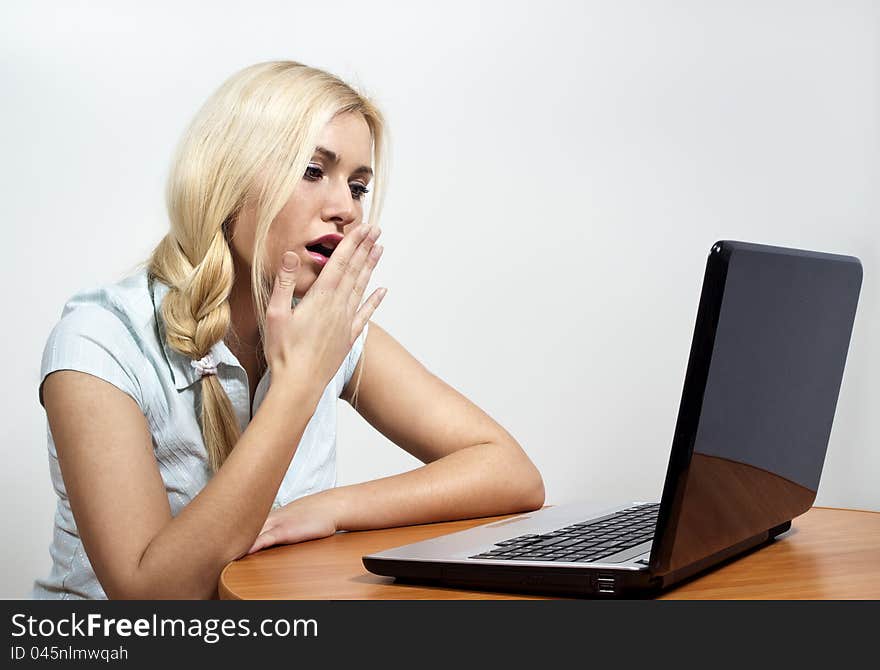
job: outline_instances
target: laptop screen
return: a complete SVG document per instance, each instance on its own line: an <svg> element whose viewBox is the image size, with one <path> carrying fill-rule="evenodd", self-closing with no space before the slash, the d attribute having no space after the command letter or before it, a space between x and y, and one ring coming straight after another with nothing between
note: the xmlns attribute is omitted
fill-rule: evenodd
<svg viewBox="0 0 880 670"><path fill-rule="evenodd" d="M655 574L675 572L772 529L805 512L815 500L832 426L861 285L862 269L857 258L726 241L715 244L709 255L690 356L650 563Z"/></svg>

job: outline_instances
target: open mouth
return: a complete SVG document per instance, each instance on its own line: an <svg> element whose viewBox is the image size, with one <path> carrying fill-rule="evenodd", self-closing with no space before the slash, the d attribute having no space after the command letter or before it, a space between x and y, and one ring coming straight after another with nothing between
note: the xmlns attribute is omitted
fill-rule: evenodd
<svg viewBox="0 0 880 670"><path fill-rule="evenodd" d="M310 252L324 256L325 258L329 258L332 254L334 248L321 243L322 244L317 244L307 245L306 249Z"/></svg>
<svg viewBox="0 0 880 670"><path fill-rule="evenodd" d="M334 250L343 239L343 235L336 233L330 233L313 240L304 246L310 256L318 266L322 267L327 264Z"/></svg>
<svg viewBox="0 0 880 670"><path fill-rule="evenodd" d="M327 260L332 255L333 251L343 239L343 235L336 233L330 233L313 240L308 244L304 245L306 249L317 262L324 264Z"/></svg>

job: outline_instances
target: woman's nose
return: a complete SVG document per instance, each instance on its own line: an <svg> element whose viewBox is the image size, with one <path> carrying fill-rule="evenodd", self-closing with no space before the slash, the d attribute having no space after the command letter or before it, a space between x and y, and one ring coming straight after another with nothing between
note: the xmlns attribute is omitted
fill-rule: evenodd
<svg viewBox="0 0 880 670"><path fill-rule="evenodd" d="M343 226L352 222L355 216L355 207L353 197L347 181L343 180L332 181L327 194L327 199L325 203L325 219L331 219L336 218L342 220Z"/></svg>

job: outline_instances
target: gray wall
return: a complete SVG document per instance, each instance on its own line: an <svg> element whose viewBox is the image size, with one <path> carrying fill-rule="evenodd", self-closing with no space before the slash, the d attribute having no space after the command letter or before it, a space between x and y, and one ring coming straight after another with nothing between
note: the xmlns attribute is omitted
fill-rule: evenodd
<svg viewBox="0 0 880 670"><path fill-rule="evenodd" d="M394 141L392 182L383 226L386 251L371 284L390 289L374 318L428 367L487 411L522 443L544 474L551 505L584 498L655 499L661 490L682 385L706 254L715 239L735 239L858 255L865 267L861 301L817 504L880 510L880 429L869 418L878 404L878 289L878 45L880 10L873 2L506 2L358 3L249 2L117 4L5 2L0 10L2 180L5 213L3 254L5 385L2 422L4 553L0 597L24 597L35 575L46 573L54 500L47 469L45 415L36 396L42 346L66 299L79 289L113 281L148 253L166 229L162 191L173 146L197 107L231 72L254 62L285 57L328 69L371 93L388 116ZM340 485L391 474L419 465L343 404L339 435Z"/></svg>

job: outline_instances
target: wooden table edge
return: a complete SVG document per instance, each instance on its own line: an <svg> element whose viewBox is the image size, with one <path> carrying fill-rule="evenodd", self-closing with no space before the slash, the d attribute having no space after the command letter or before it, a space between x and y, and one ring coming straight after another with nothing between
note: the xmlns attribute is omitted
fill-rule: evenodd
<svg viewBox="0 0 880 670"><path fill-rule="evenodd" d="M240 559L235 559L226 565L221 572L218 582L218 597L222 600L244 600L244 598L229 588L226 582L226 577L227 573ZM876 514L880 515L880 510L833 507L825 506L812 506L805 514L813 509L834 511ZM483 519L502 519L506 517L514 517L522 513L514 513L516 514L493 516L495 517L482 517L479 519L470 519L466 521L479 521ZM405 526L403 528L424 525L440 525L438 524L414 524L411 526ZM547 509L555 505L546 505L541 509ZM378 531L386 529L374 529ZM362 532L373 532L371 531L359 531ZM474 523L475 526L480 524Z"/></svg>

